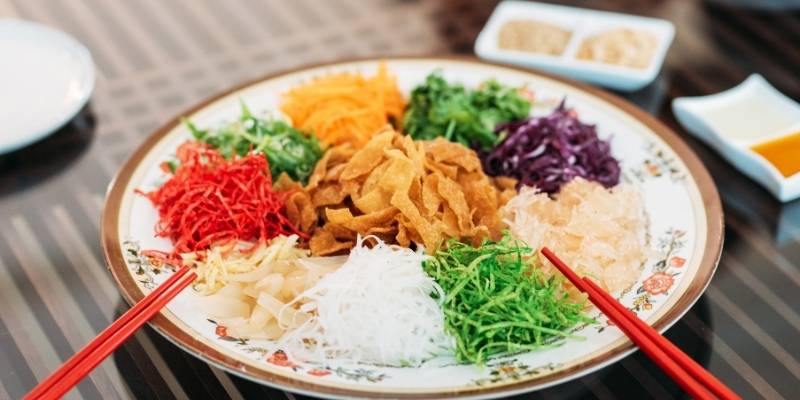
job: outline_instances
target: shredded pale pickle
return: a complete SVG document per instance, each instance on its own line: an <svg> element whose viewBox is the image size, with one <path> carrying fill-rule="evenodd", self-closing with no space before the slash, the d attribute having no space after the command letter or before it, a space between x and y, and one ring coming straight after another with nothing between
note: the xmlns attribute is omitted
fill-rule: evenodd
<svg viewBox="0 0 800 400"><path fill-rule="evenodd" d="M184 263L195 268L198 277L193 289L203 296L198 298L196 305L201 312L213 318L220 325L225 326L229 335L242 338L277 339L288 330L297 326L311 316L295 309L303 304L298 303L293 307L285 307L287 303L319 281L324 276L334 270L344 261L343 257L308 257L308 250L297 248L297 235L275 237L269 244L262 243L253 248L251 243L243 243L214 246L199 255L189 253L184 255Z"/></svg>
<svg viewBox="0 0 800 400"><path fill-rule="evenodd" d="M552 250L579 274L594 277L609 291L618 292L632 285L641 274L641 268L648 252L645 241L647 221L641 196L633 186L623 183L609 190L599 184L576 178L562 188L554 199L530 187L523 187L518 195L510 200L503 209L503 216L512 233L537 251L535 255L544 267L554 268L539 252L544 245Z"/></svg>

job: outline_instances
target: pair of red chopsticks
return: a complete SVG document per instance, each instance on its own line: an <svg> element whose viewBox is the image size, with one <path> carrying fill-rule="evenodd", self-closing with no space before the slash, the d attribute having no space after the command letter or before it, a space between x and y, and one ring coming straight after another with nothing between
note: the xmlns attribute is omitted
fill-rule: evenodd
<svg viewBox="0 0 800 400"><path fill-rule="evenodd" d="M696 399L734 399L741 399L733 391L655 330L641 320L632 312L623 306L615 299L587 277L581 278L574 272L550 250L545 247L540 251L577 288L588 295L591 302L596 306L618 327L651 359L669 376L690 395Z"/></svg>
<svg viewBox="0 0 800 400"><path fill-rule="evenodd" d="M576 288L587 294L591 302L613 321L636 345L687 392L696 399L740 399L736 394L654 329L646 324L587 277L581 278L576 274L550 250L545 247L541 253L558 268ZM196 278L196 274L187 267L183 267L147 296L135 305L71 358L50 376L26 395L24 399L58 399L74 386L126 340Z"/></svg>
<svg viewBox="0 0 800 400"><path fill-rule="evenodd" d="M47 378L31 390L24 398L25 400L42 399L59 399L88 374L146 322L156 314L172 299L186 287L194 281L196 273L187 267L183 267L175 273L125 313Z"/></svg>

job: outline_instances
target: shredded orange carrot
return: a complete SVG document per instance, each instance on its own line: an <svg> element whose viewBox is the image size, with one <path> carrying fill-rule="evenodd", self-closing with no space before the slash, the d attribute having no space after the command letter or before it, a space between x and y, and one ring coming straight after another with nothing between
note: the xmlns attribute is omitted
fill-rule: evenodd
<svg viewBox="0 0 800 400"><path fill-rule="evenodd" d="M386 64L382 62L379 66L377 74L371 77L365 77L359 74L343 73L317 78L306 84L295 88L284 94L281 110L292 120L293 125L301 130L313 132L322 142L333 145L349 143L358 148L367 143L372 136L388 123L392 123L399 130L405 104L394 76L389 73Z"/></svg>

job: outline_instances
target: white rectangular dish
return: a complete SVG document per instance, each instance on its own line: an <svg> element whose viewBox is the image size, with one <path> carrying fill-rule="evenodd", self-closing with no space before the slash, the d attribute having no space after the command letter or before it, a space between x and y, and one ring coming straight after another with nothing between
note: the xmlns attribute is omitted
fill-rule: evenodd
<svg viewBox="0 0 800 400"><path fill-rule="evenodd" d="M475 42L475 53L482 58L499 62L537 68L557 74L623 91L632 91L642 88L654 80L660 70L669 47L674 37L675 29L672 23L665 20L638 16L532 2L512 1L503 1L497 6ZM656 38L656 47L653 51L645 68L633 68L596 61L578 59L577 54L580 46L586 39L603 32L626 28L646 32ZM515 20L529 20L553 25L559 28L571 31L571 35L564 51L558 55L554 55L501 48L499 44L500 31L506 23Z"/></svg>

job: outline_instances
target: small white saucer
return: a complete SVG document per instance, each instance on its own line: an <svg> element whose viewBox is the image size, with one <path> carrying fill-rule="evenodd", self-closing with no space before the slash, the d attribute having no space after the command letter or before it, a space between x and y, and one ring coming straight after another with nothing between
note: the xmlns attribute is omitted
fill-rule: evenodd
<svg viewBox="0 0 800 400"><path fill-rule="evenodd" d="M767 82L761 75L753 74L736 87L719 93L705 96L676 98L672 104L673 113L685 129L714 148L725 158L740 171L762 185L781 201L786 202L800 197L800 172L787 178L783 176L776 167L751 149L752 145L800 131L800 105L781 93ZM743 124L759 131L759 135L754 136L746 135L738 136L732 133L733 124ZM763 112L758 112L758 118L736 118L747 112L748 105L756 103Z"/></svg>
<svg viewBox="0 0 800 400"><path fill-rule="evenodd" d="M49 27L32 22L14 19L0 18L0 93L0 154L7 153L37 141L55 131L75 116L87 102L93 89L95 78L94 66L88 49L69 35Z"/></svg>

